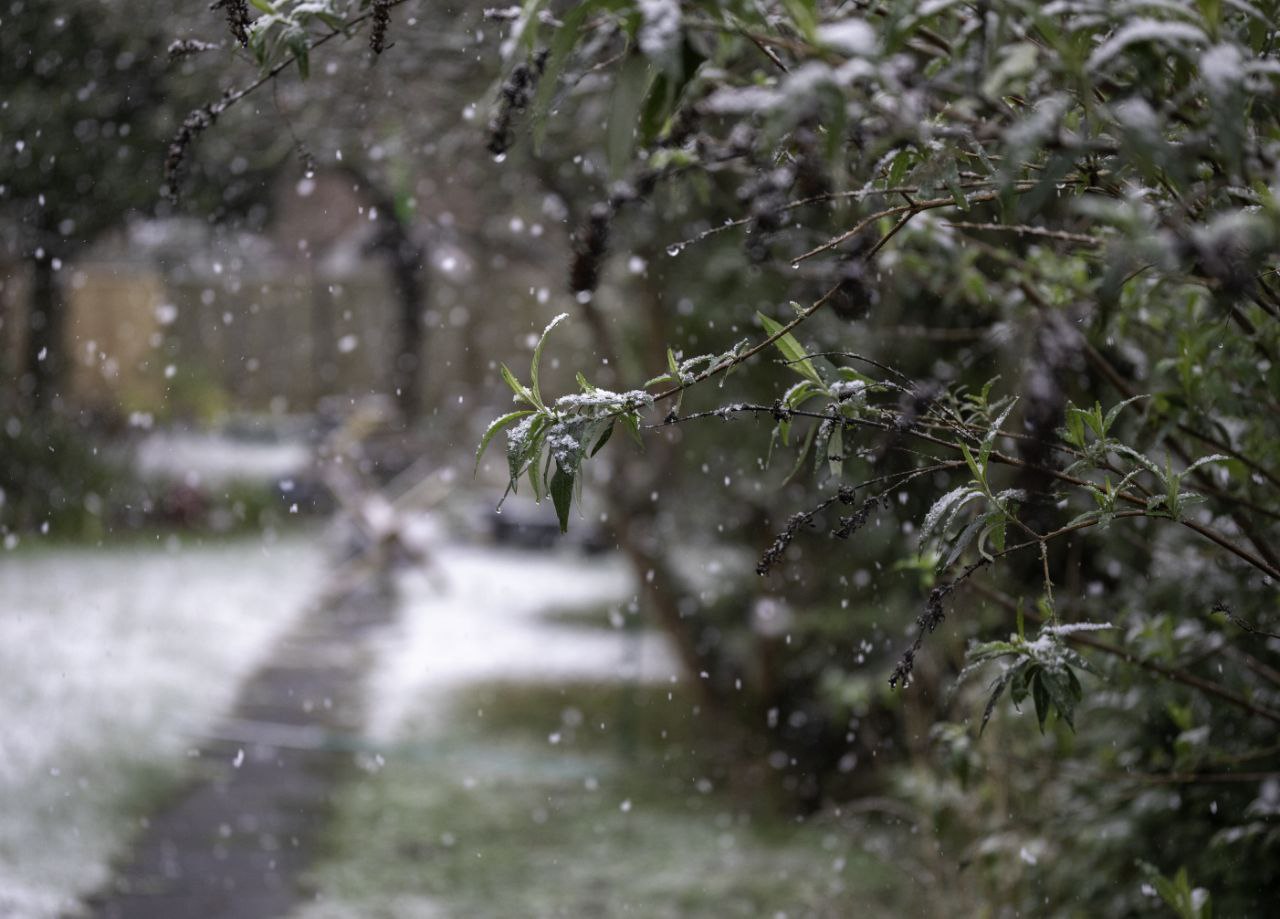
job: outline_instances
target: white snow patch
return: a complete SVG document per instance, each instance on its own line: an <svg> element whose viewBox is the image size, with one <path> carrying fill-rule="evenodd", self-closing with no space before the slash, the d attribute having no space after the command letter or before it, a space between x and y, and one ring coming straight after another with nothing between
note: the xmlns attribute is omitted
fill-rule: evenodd
<svg viewBox="0 0 1280 919"><path fill-rule="evenodd" d="M1122 27L1095 49L1088 61L1088 68L1095 71L1108 63L1131 45L1141 42L1154 42L1176 46L1185 43L1204 43L1208 38L1199 27L1185 23L1139 18Z"/></svg>
<svg viewBox="0 0 1280 919"><path fill-rule="evenodd" d="M862 19L850 18L822 25L818 29L818 38L821 43L849 55L870 56L876 52L876 35L874 29Z"/></svg>
<svg viewBox="0 0 1280 919"><path fill-rule="evenodd" d="M268 482L299 474L309 467L312 457L311 447L300 441L258 442L232 439L212 433L178 432L158 432L140 441L134 459L138 472L145 477L169 479L216 486L233 481Z"/></svg>
<svg viewBox="0 0 1280 919"><path fill-rule="evenodd" d="M118 855L137 825L126 818L126 808L158 770L175 779L185 767L190 737L205 731L232 701L240 679L256 666L275 637L299 615L319 577L320 553L312 545L292 540L269 546L257 541L240 541L174 552L158 547L39 550L0 558L0 724L4 725L0 764L0 915L40 919L64 914L75 907L77 897L106 883L110 859Z"/></svg>
<svg viewBox="0 0 1280 919"><path fill-rule="evenodd" d="M679 668L663 637L653 632L611 631L571 627L546 622L539 616L550 609L627 601L635 592L635 580L623 559L610 557L589 560L568 553L536 553L469 547L441 547L433 553L434 566L445 583L433 585L429 576L413 573L402 578L403 607L397 624L380 637L380 655L371 675L368 734L380 740L394 739L410 713L417 723L424 697L434 694L443 699L451 691L469 684L493 680L622 679L668 680Z"/></svg>
<svg viewBox="0 0 1280 919"><path fill-rule="evenodd" d="M639 35L639 44L642 52L651 59L661 61L669 59L678 49L681 36L680 19L681 15L680 6L677 0L639 0L638 4L642 17L642 23Z"/></svg>
<svg viewBox="0 0 1280 919"><path fill-rule="evenodd" d="M1200 60L1201 76L1211 96L1216 99L1226 99L1241 86L1245 77L1244 55L1237 46L1229 44L1219 44L1211 48L1203 54Z"/></svg>

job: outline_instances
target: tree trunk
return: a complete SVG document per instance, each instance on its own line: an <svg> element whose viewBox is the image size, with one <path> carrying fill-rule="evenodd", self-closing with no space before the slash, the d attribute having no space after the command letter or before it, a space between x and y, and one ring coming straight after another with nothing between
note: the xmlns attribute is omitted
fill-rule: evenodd
<svg viewBox="0 0 1280 919"><path fill-rule="evenodd" d="M64 347L65 305L53 266L53 257L46 252L31 258L33 269L25 357L25 371L28 381L24 387L28 392L33 413L40 414L48 411L58 394L64 362Z"/></svg>
<svg viewBox="0 0 1280 919"><path fill-rule="evenodd" d="M347 165L345 170L365 192L378 213L378 232L369 245L369 251L380 253L387 259L397 300L396 343L392 357L391 381L404 422L410 426L421 412L426 332L423 317L426 293L425 263L427 256L425 248L413 239L410 226L398 215L394 197L357 168Z"/></svg>
<svg viewBox="0 0 1280 919"><path fill-rule="evenodd" d="M421 390L423 379L425 328L422 317L424 296L423 262L425 258L425 251L410 238L407 227L393 216L394 244L387 246L398 300L398 344L393 371L393 380L397 393L397 400L406 423L411 423L421 412Z"/></svg>

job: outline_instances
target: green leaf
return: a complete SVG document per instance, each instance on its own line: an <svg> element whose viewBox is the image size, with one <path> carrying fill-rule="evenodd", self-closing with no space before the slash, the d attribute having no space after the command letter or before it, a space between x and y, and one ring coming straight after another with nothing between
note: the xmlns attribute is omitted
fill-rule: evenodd
<svg viewBox="0 0 1280 919"><path fill-rule="evenodd" d="M921 546L933 535L941 535L959 510L974 499L982 497L982 493L968 485L955 488L943 495L932 505L922 524L919 538Z"/></svg>
<svg viewBox="0 0 1280 919"><path fill-rule="evenodd" d="M1045 724L1050 711L1051 702L1049 693L1044 681L1045 671L1039 668L1031 681L1032 695L1040 731L1044 733Z"/></svg>
<svg viewBox="0 0 1280 919"><path fill-rule="evenodd" d="M502 429L515 420L534 413L532 409L516 410L502 416L492 422L484 432L477 451L474 474L478 471L479 464L490 442Z"/></svg>
<svg viewBox="0 0 1280 919"><path fill-rule="evenodd" d="M911 149L903 149L895 154L890 164L886 179L888 187L895 187L900 185L917 157Z"/></svg>
<svg viewBox="0 0 1280 919"><path fill-rule="evenodd" d="M616 76L608 116L607 150L610 173L615 178L621 176L632 159L636 141L640 108L657 70L646 57L637 53L629 55Z"/></svg>
<svg viewBox="0 0 1280 919"><path fill-rule="evenodd" d="M1108 432L1114 423L1121 411L1130 404L1143 399L1150 398L1148 394L1139 394L1124 400L1114 406L1107 412L1103 421L1103 431L1104 435Z"/></svg>
<svg viewBox="0 0 1280 919"><path fill-rule="evenodd" d="M997 702L1016 673L1017 668L1011 668L1000 675L993 683L991 693L984 709L980 725L979 736L983 733L995 709Z"/></svg>
<svg viewBox="0 0 1280 919"><path fill-rule="evenodd" d="M1009 686L1010 698L1015 707L1019 708L1028 696L1030 689L1030 681L1035 672L1035 668L1024 661L1011 668L1013 674Z"/></svg>
<svg viewBox="0 0 1280 919"><path fill-rule="evenodd" d="M1110 448L1117 453L1130 457L1144 469L1159 479L1165 485L1166 476L1161 467L1148 457L1136 450L1122 443L1113 443Z"/></svg>
<svg viewBox="0 0 1280 919"><path fill-rule="evenodd" d="M587 0L574 6L563 15L561 27L556 30L531 109L535 149L540 148L545 134L547 122L546 116L559 81L570 54L577 43L587 17L605 5L599 0Z"/></svg>
<svg viewBox="0 0 1280 919"><path fill-rule="evenodd" d="M603 433L596 442L589 455L593 458L604 447L611 437L614 431L614 426L611 422L605 429Z"/></svg>
<svg viewBox="0 0 1280 919"><path fill-rule="evenodd" d="M1064 660L1071 668L1078 669L1098 677L1102 678L1103 674L1086 658L1072 649L1063 647L1060 652Z"/></svg>
<svg viewBox="0 0 1280 919"><path fill-rule="evenodd" d="M985 479L984 470L980 467L966 444L962 443L959 446L962 454L976 482L977 482L985 488Z"/></svg>
<svg viewBox="0 0 1280 919"><path fill-rule="evenodd" d="M635 443L643 449L644 444L640 429L640 421L639 416L628 412L620 417Z"/></svg>
<svg viewBox="0 0 1280 919"><path fill-rule="evenodd" d="M572 473L567 473L557 462L555 473L550 482L550 494L558 517L561 533L567 532L568 522L573 493L574 477Z"/></svg>
<svg viewBox="0 0 1280 919"><path fill-rule="evenodd" d="M830 474L834 478L841 478L843 470L843 426L835 423L827 447L827 456Z"/></svg>
<svg viewBox="0 0 1280 919"><path fill-rule="evenodd" d="M531 462L535 461L542 447L546 432L548 418L539 414L531 423L525 439L521 441L509 440L507 451L510 478L509 487L512 492L517 490L518 481Z"/></svg>
<svg viewBox="0 0 1280 919"><path fill-rule="evenodd" d="M829 420L824 420L818 423L816 437L814 441L814 469L815 475L819 473L823 466L827 462L832 432L836 429L836 425Z"/></svg>
<svg viewBox="0 0 1280 919"><path fill-rule="evenodd" d="M1214 454L1197 459L1181 472L1180 477L1184 478L1201 466L1211 463L1230 462L1230 458L1221 454Z"/></svg>
<svg viewBox="0 0 1280 919"><path fill-rule="evenodd" d="M824 390L811 380L805 379L795 385L784 394L783 401L787 408L794 409L799 407L810 398L821 393Z"/></svg>
<svg viewBox="0 0 1280 919"><path fill-rule="evenodd" d="M815 41L818 16L815 0L782 0L788 14L802 36L808 41Z"/></svg>
<svg viewBox="0 0 1280 919"><path fill-rule="evenodd" d="M1011 642L1001 641L975 643L966 654L967 659L974 662L980 662L992 660L1003 657L1024 655L1025 649Z"/></svg>
<svg viewBox="0 0 1280 919"><path fill-rule="evenodd" d="M1074 723L1073 718L1076 699L1071 683L1065 673L1054 670L1046 669L1041 672L1040 681L1044 687L1050 702L1060 717L1074 732Z"/></svg>
<svg viewBox="0 0 1280 919"><path fill-rule="evenodd" d="M761 312L756 313L769 338L777 336L774 344L787 360L789 367L821 387L825 387L825 383L813 364L809 359L805 350L790 332L779 335L785 327Z"/></svg>
<svg viewBox="0 0 1280 919"><path fill-rule="evenodd" d="M561 313L551 320L544 330L535 347L531 364L531 387L535 402L541 407L542 403L539 382L540 357L546 340L549 334L559 323L568 318L568 313Z"/></svg>
<svg viewBox="0 0 1280 919"><path fill-rule="evenodd" d="M973 541L985 524L985 517L980 517L969 522L954 540L952 547L941 568L945 569L953 565Z"/></svg>
<svg viewBox="0 0 1280 919"><path fill-rule="evenodd" d="M1105 422L1100 402L1095 401L1095 405L1092 411L1085 414L1084 419L1096 436L1100 438L1105 436Z"/></svg>
<svg viewBox="0 0 1280 919"><path fill-rule="evenodd" d="M500 364L500 372L502 377L518 398L532 405L538 405L529 389L522 384L518 380L505 364Z"/></svg>
<svg viewBox="0 0 1280 919"><path fill-rule="evenodd" d="M1067 423L1066 431L1062 432L1065 440L1073 446L1082 449L1086 446L1086 440L1083 421L1080 412L1072 406L1068 406L1066 419Z"/></svg>
<svg viewBox="0 0 1280 919"><path fill-rule="evenodd" d="M1069 696L1073 702L1080 702L1083 698L1083 689L1074 671L1069 667L1063 668L1069 684Z"/></svg>
<svg viewBox="0 0 1280 919"><path fill-rule="evenodd" d="M814 443L819 429L821 425L816 423L810 426L809 431L804 440L796 458L795 464L784 480L782 484L786 484L796 477L803 465L806 458Z"/></svg>
<svg viewBox="0 0 1280 919"><path fill-rule="evenodd" d="M999 434L1004 423L1016 405L1018 401L1015 397L1001 412L990 426L980 446L979 463L985 471L989 457L996 439Z"/></svg>
<svg viewBox="0 0 1280 919"><path fill-rule="evenodd" d="M994 556L986 550L986 544L989 539L996 553L1003 553L1005 546L1007 517L1003 513L999 513L998 518L986 525L979 538L978 548L981 555L989 561L994 560Z"/></svg>

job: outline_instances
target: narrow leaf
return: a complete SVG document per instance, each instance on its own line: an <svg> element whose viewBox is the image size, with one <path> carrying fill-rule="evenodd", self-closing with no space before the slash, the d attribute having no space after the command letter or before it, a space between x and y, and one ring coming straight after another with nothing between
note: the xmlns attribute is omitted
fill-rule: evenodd
<svg viewBox="0 0 1280 919"><path fill-rule="evenodd" d="M500 364L500 372L504 380L513 391L517 397L531 404L536 404L533 399L529 389L519 382L518 380L505 364Z"/></svg>
<svg viewBox="0 0 1280 919"><path fill-rule="evenodd" d="M539 382L539 369L542 350L549 333L561 322L569 317L567 313L561 313L551 320L544 330L535 347L531 364L531 388L537 402L541 405L541 396Z"/></svg>
<svg viewBox="0 0 1280 919"><path fill-rule="evenodd" d="M483 434L477 452L474 475L489 444L492 440L502 429L515 420L533 413L532 409L516 410L502 416L492 422Z"/></svg>
<svg viewBox="0 0 1280 919"><path fill-rule="evenodd" d="M614 429L614 425L610 424L605 429L603 433L596 442L589 455L593 457L602 449L612 436Z"/></svg>
<svg viewBox="0 0 1280 919"><path fill-rule="evenodd" d="M557 462L555 473L550 483L550 493L558 518L561 532L566 533L573 493L574 477L571 473L566 473Z"/></svg>
<svg viewBox="0 0 1280 919"><path fill-rule="evenodd" d="M788 331L776 339L774 344L787 360L790 368L811 380L821 387L825 387L823 379L807 356L807 353L794 336ZM781 324L760 312L756 313L769 337L777 336L784 328Z"/></svg>

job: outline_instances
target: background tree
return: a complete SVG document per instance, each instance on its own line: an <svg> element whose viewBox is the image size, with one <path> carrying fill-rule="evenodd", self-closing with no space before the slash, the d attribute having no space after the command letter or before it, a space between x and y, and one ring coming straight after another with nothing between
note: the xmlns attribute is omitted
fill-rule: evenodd
<svg viewBox="0 0 1280 919"><path fill-rule="evenodd" d="M1280 300L1276 292L1280 131L1275 3L1180 2L1121 9L1108 4L702 3L591 1L562 8L528 2L504 32L489 149L558 189L577 221L569 286L611 369L588 366L576 393L556 398L539 371L507 379L517 404L485 433L485 443L504 430L513 487L525 477L569 525L575 495L614 426L659 430L645 438L703 480L654 513L644 540L673 547L709 521L731 534L763 516L775 535L751 538L769 591L787 597L794 611L772 642L746 586L720 607L653 565L646 575L668 599L672 632L695 637L689 668L708 662L707 692L728 701L744 677L767 707L762 747L808 807L838 796L866 741L887 765L871 781L900 795L960 856L951 879L1013 908L1138 912L1160 897L1185 915L1206 915L1209 893L1225 913L1258 913L1277 893L1277 603ZM261 55L266 72L292 63L354 20L310 25L279 5L280 53ZM1036 713L1036 722L993 716L1005 698ZM657 295L638 299L630 265ZM378 19L335 4L337 15Z"/></svg>
<svg viewBox="0 0 1280 919"><path fill-rule="evenodd" d="M65 307L57 273L70 257L107 227L117 225L130 210L147 207L155 200L164 142L171 128L164 118L163 94L164 36L159 29L137 30L132 17L115 15L106 4L77 3L33 12L24 2L8 3L0 36L0 79L7 88L0 118L4 147L0 160L0 215L8 258L23 259L30 267L30 308L20 385L37 410L51 403L65 359L62 336Z"/></svg>
<svg viewBox="0 0 1280 919"><path fill-rule="evenodd" d="M38 412L53 406L67 361L65 333L66 304L59 271L87 246L133 216L168 215L163 168L177 125L192 107L217 92L215 81L202 79L191 65L192 56L218 50L220 46L182 36L209 30L207 18L194 17L179 34L159 16L160 7L148 0L75 0L52 7L14 0L5 6L0 34L0 78L7 92L0 110L0 242L5 260L28 267L23 363L14 376L21 395ZM192 211L217 217L248 214L257 205L261 222L266 179L280 157L270 152L251 163L214 137L204 154L188 164Z"/></svg>

